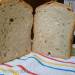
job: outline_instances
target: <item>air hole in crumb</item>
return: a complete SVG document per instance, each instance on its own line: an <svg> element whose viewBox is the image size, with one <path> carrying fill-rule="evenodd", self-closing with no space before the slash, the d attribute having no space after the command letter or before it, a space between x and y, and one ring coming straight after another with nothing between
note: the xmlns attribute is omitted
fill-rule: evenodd
<svg viewBox="0 0 75 75"><path fill-rule="evenodd" d="M0 7L2 5L0 2Z"/></svg>
<svg viewBox="0 0 75 75"><path fill-rule="evenodd" d="M11 8L13 5L10 5Z"/></svg>
<svg viewBox="0 0 75 75"><path fill-rule="evenodd" d="M10 49L7 50L10 51Z"/></svg>
<svg viewBox="0 0 75 75"><path fill-rule="evenodd" d="M8 24L11 25L11 23Z"/></svg>
<svg viewBox="0 0 75 75"><path fill-rule="evenodd" d="M2 12L5 12L5 10L2 10Z"/></svg>
<svg viewBox="0 0 75 75"><path fill-rule="evenodd" d="M1 31L2 35L4 32L2 29Z"/></svg>
<svg viewBox="0 0 75 75"><path fill-rule="evenodd" d="M13 22L15 20L12 18L10 18L10 22Z"/></svg>
<svg viewBox="0 0 75 75"><path fill-rule="evenodd" d="M25 51L28 52L28 50Z"/></svg>
<svg viewBox="0 0 75 75"><path fill-rule="evenodd" d="M15 19L17 19L16 16Z"/></svg>
<svg viewBox="0 0 75 75"><path fill-rule="evenodd" d="M47 43L47 40L45 40L45 43Z"/></svg>
<svg viewBox="0 0 75 75"><path fill-rule="evenodd" d="M6 55L8 54L4 53L4 57L8 56Z"/></svg>
<svg viewBox="0 0 75 75"><path fill-rule="evenodd" d="M50 51L49 53L48 51L48 55L51 55Z"/></svg>
<svg viewBox="0 0 75 75"><path fill-rule="evenodd" d="M6 38L6 35L4 35L4 38Z"/></svg>

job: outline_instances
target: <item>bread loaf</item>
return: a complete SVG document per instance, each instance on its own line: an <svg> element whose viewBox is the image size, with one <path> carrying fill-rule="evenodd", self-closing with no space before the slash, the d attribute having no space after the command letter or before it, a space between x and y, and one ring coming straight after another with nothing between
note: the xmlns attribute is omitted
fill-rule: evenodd
<svg viewBox="0 0 75 75"><path fill-rule="evenodd" d="M46 55L49 55L62 58L69 58L71 53L70 53L72 49L72 38L75 22L75 15L70 9L68 6L66 6L63 4L55 2L49 2L36 8L36 13L34 19L34 34L33 47L33 51L40 53L42 53Z"/></svg>
<svg viewBox="0 0 75 75"><path fill-rule="evenodd" d="M32 8L32 7L22 0L7 0L3 1L3 0L0 2L0 63L3 63L16 58L24 55L30 52L31 50L31 30L33 21Z"/></svg>

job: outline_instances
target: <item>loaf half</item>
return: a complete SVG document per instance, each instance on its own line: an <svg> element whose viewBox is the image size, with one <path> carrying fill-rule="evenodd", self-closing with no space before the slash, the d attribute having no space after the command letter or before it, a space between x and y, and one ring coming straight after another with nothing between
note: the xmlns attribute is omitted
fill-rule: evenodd
<svg viewBox="0 0 75 75"><path fill-rule="evenodd" d="M2 0L0 3L0 63L3 63L16 58L24 55L30 52L31 50L31 30L33 21L32 8L32 7L23 1L21 0L4 0L4 1Z"/></svg>
<svg viewBox="0 0 75 75"><path fill-rule="evenodd" d="M55 2L49 2L36 8L36 13L34 19L34 34L33 47L33 51L47 55L49 55L62 58L68 58L70 57L70 53L72 48L72 38L75 22L75 15L70 9L68 6L66 6L63 4Z"/></svg>

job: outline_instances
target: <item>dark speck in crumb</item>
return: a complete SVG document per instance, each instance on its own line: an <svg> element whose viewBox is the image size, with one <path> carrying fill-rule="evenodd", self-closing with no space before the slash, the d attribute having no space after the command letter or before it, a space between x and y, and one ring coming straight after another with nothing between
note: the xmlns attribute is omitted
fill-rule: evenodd
<svg viewBox="0 0 75 75"><path fill-rule="evenodd" d="M47 43L47 40L45 40L45 43Z"/></svg>
<svg viewBox="0 0 75 75"><path fill-rule="evenodd" d="M4 32L2 29L1 31L2 35Z"/></svg>
<svg viewBox="0 0 75 75"><path fill-rule="evenodd" d="M28 52L28 50L25 51Z"/></svg>
<svg viewBox="0 0 75 75"><path fill-rule="evenodd" d="M12 22L15 20L12 18L11 17L9 21Z"/></svg>
<svg viewBox="0 0 75 75"><path fill-rule="evenodd" d="M15 18L16 20L16 17Z"/></svg>
<svg viewBox="0 0 75 75"><path fill-rule="evenodd" d="M11 8L13 5L10 5Z"/></svg>
<svg viewBox="0 0 75 75"><path fill-rule="evenodd" d="M2 10L2 12L5 12L5 10Z"/></svg>
<svg viewBox="0 0 75 75"><path fill-rule="evenodd" d="M4 38L6 38L6 35L4 35Z"/></svg>
<svg viewBox="0 0 75 75"><path fill-rule="evenodd" d="M48 56L49 55L52 53L48 52Z"/></svg>
<svg viewBox="0 0 75 75"><path fill-rule="evenodd" d="M0 7L2 5L0 2Z"/></svg>
<svg viewBox="0 0 75 75"><path fill-rule="evenodd" d="M11 23L8 24L11 25Z"/></svg>
<svg viewBox="0 0 75 75"><path fill-rule="evenodd" d="M8 56L6 55L8 54L4 53L4 57Z"/></svg>

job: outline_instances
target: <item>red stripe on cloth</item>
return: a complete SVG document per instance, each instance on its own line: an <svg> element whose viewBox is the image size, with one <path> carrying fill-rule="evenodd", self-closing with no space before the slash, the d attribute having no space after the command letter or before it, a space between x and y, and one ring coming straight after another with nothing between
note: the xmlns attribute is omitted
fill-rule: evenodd
<svg viewBox="0 0 75 75"><path fill-rule="evenodd" d="M43 54L38 52L39 55L40 53L40 55L52 60L60 62L65 63L75 64L75 63L71 62L67 62L60 60L50 57L48 57Z"/></svg>
<svg viewBox="0 0 75 75"><path fill-rule="evenodd" d="M39 75L37 74L36 74L28 70L23 66L21 65L16 65L19 67L23 70L32 75Z"/></svg>
<svg viewBox="0 0 75 75"><path fill-rule="evenodd" d="M1 64L6 66L9 67L14 67L8 64Z"/></svg>

